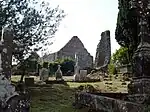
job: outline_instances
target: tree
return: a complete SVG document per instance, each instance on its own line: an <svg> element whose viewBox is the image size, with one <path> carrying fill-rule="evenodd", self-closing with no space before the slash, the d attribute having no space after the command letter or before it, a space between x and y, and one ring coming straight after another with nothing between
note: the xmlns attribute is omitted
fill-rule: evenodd
<svg viewBox="0 0 150 112"><path fill-rule="evenodd" d="M129 58L131 59L133 55L133 53L137 48L139 41L137 28L138 30L137 25L138 25L137 22L137 17L135 16L135 12L131 11L130 8L131 4L130 6L130 0L118 0L119 4L119 10L118 14L117 23L115 34L115 37L118 43L123 47L127 47L128 49Z"/></svg>
<svg viewBox="0 0 150 112"><path fill-rule="evenodd" d="M49 66L50 74L54 74L56 71L58 67L58 65L61 65L61 70L63 74L68 75L72 75L67 73L70 72L68 73L74 72L74 67L75 63L74 60L73 60L69 58L65 58L63 59L59 59L53 62L54 63L49 63Z"/></svg>
<svg viewBox="0 0 150 112"><path fill-rule="evenodd" d="M50 75L55 75L53 74L57 71L58 65L61 63L56 62L52 62L54 63L49 63L49 67Z"/></svg>
<svg viewBox="0 0 150 112"><path fill-rule="evenodd" d="M42 45L47 45L52 44L47 40L50 38L54 36L55 32L56 32L60 22L65 16L64 11L59 9L59 7L53 8L47 3L43 2L41 3L37 0L1 0L0 3L0 35L1 33L4 28L7 28L13 32L14 41L13 39L15 50L13 56L21 62L21 64L26 65L26 61L24 60L26 55L33 51L33 47L34 47L34 51L36 51L40 50ZM22 81L25 74L25 72L26 66L22 66L23 74L21 78L21 82Z"/></svg>
<svg viewBox="0 0 150 112"><path fill-rule="evenodd" d="M111 62L110 62L108 66L109 74L113 74L113 75L117 74L117 69L115 65Z"/></svg>
<svg viewBox="0 0 150 112"><path fill-rule="evenodd" d="M120 47L120 49L116 50L116 51L112 56L112 63L115 65L121 66L122 65L129 64L130 62L128 55L128 48L124 47Z"/></svg>
<svg viewBox="0 0 150 112"><path fill-rule="evenodd" d="M27 58L23 60L25 61L21 61L18 65L18 68L21 72L22 70L22 75L26 73L33 72L37 72L39 66L38 62L39 56L36 52L31 52L30 56ZM22 78L21 80L23 80Z"/></svg>
<svg viewBox="0 0 150 112"><path fill-rule="evenodd" d="M37 69L38 65L39 55L35 52L31 52L30 56L26 59L28 68L28 72L36 72L38 68Z"/></svg>
<svg viewBox="0 0 150 112"><path fill-rule="evenodd" d="M0 31L1 33L2 29L6 27L10 29L13 33L15 47L17 48L13 55L16 56L14 57L20 61L23 60L25 55L29 53L33 50L33 46L35 51L36 51L42 48L41 47L40 45L47 45L52 44L47 40L50 38L54 36L55 32L56 32L61 20L65 17L64 11L60 9L58 8L60 7L53 8L47 3L43 2L41 3L37 0L1 0L0 3Z"/></svg>
<svg viewBox="0 0 150 112"><path fill-rule="evenodd" d="M43 64L43 68L47 68L48 70L49 64L48 62L44 62Z"/></svg>

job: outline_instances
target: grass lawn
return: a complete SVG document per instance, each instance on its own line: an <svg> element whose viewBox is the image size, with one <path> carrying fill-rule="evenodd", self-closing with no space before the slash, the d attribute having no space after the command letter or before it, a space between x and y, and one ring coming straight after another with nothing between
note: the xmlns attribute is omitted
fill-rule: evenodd
<svg viewBox="0 0 150 112"><path fill-rule="evenodd" d="M56 84L52 85L50 86L52 87L35 88L30 88L31 90L32 101L31 106L31 112L87 112L87 110L77 110L73 109L72 104L74 100L74 94L75 90L68 87L68 86L57 84L59 85Z"/></svg>
<svg viewBox="0 0 150 112"><path fill-rule="evenodd" d="M83 83L67 82L67 85L59 84L50 84L46 86L48 87L30 87L31 96L32 100L31 105L31 112L87 112L87 110L86 109L78 110L73 109L72 104L74 102L74 98L75 88L76 88L81 85L90 84L94 86L96 88L102 91L103 92L127 92L127 85L123 86L122 87L121 82L115 81L102 81L104 82L87 83ZM12 76L12 81L18 81L20 78L20 76ZM112 82L112 85L108 84L104 84L108 82ZM38 77L35 77L35 81L38 80Z"/></svg>

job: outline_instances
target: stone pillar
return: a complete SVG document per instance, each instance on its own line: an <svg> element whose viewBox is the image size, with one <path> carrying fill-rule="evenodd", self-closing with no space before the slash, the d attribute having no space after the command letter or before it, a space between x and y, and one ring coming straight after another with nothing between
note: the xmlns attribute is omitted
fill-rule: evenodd
<svg viewBox="0 0 150 112"><path fill-rule="evenodd" d="M131 98L129 99L138 103L149 103L150 89L150 37L149 24L148 18L150 15L149 13L150 7L148 7L149 5L149 0L131 0L131 10L135 12L136 12L137 16L139 21L138 22L139 27L138 28L139 34L137 38L140 38L140 42L137 49L134 53L133 58L133 80L129 86L129 93L131 94L129 98Z"/></svg>
<svg viewBox="0 0 150 112"><path fill-rule="evenodd" d="M13 48L12 50L13 42L13 36L11 32L12 31L10 31L7 29L3 29L0 42L0 48L1 62L1 69L2 67L1 72L4 76L5 75L6 78L9 79L11 78L11 72L12 58L12 52Z"/></svg>
<svg viewBox="0 0 150 112"><path fill-rule="evenodd" d="M22 112L24 111L29 112L30 110L30 98L26 95L29 95L24 91L20 91L21 94L18 93L20 92L16 92L15 87L16 86L11 85L11 67L12 61L13 41L13 37L12 32L8 29L4 29L3 28L2 33L0 40L0 112L13 112L18 111ZM21 88L19 89L23 89L25 88ZM22 85L19 86L22 87Z"/></svg>
<svg viewBox="0 0 150 112"><path fill-rule="evenodd" d="M75 60L74 73L74 81L79 81L80 79L80 71L79 62L79 58L78 54L75 53Z"/></svg>
<svg viewBox="0 0 150 112"><path fill-rule="evenodd" d="M11 72L12 58L12 54L13 48L12 50L13 44L13 36L11 32L12 31L5 30L4 35L3 49L1 53L2 55L2 62L3 74L5 74L5 77L9 79L11 78Z"/></svg>

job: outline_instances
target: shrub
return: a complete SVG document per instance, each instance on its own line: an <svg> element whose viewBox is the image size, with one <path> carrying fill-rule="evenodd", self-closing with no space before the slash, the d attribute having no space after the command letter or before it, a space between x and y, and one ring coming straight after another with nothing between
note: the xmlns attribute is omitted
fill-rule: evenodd
<svg viewBox="0 0 150 112"><path fill-rule="evenodd" d="M49 63L48 62L44 62L43 64L43 68L48 68Z"/></svg>
<svg viewBox="0 0 150 112"><path fill-rule="evenodd" d="M58 65L61 65L61 70L64 76L65 75L72 75L72 72L74 72L74 67L75 63L72 59L66 58L62 59L59 59L54 62L49 64L49 68L50 72L51 75L55 73L58 67Z"/></svg>
<svg viewBox="0 0 150 112"><path fill-rule="evenodd" d="M113 66L115 65L110 63L108 67L109 73L109 74L113 74L113 75L117 74L117 70L115 66Z"/></svg>

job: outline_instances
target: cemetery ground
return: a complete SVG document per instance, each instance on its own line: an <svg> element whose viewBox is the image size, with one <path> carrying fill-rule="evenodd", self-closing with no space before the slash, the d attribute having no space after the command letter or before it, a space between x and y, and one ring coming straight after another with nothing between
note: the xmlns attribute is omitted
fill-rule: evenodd
<svg viewBox="0 0 150 112"><path fill-rule="evenodd" d="M66 84L47 84L39 86L29 87L29 89L31 97L31 112L87 112L87 110L85 109L75 110L72 105L72 104L74 101L74 97L76 89L81 85L92 85L95 89L100 91L101 92L119 92L126 93L127 91L127 85L129 82L125 81L126 85L122 84L123 82L119 80L121 79L116 79L112 78L112 81L104 81L98 82L82 83L72 82L70 81L74 78L71 76L67 76L69 77L63 77L66 82ZM12 81L17 82L20 78L20 76L12 76ZM30 77L34 77L35 82L38 81L39 81L39 77L32 76ZM55 80L55 78L54 77L50 77L49 80Z"/></svg>

